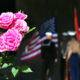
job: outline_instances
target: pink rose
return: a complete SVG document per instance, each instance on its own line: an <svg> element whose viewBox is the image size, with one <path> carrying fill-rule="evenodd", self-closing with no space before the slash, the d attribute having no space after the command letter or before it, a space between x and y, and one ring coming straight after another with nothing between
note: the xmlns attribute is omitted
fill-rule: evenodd
<svg viewBox="0 0 80 80"><path fill-rule="evenodd" d="M15 16L14 15L12 12L5 12L7 13L2 13L0 16L0 28L7 29L8 29L10 25L11 25L13 21Z"/></svg>
<svg viewBox="0 0 80 80"><path fill-rule="evenodd" d="M23 35L18 32L18 31L13 29L9 29L5 34L4 32L4 43L6 47L7 50L10 51L16 51L18 48L22 40L23 36Z"/></svg>
<svg viewBox="0 0 80 80"><path fill-rule="evenodd" d="M22 36L23 39L24 37L24 33L23 32L19 32Z"/></svg>
<svg viewBox="0 0 80 80"><path fill-rule="evenodd" d="M26 14L22 13L20 11L14 14L16 17L15 19L20 19L24 20L27 19L28 16Z"/></svg>
<svg viewBox="0 0 80 80"><path fill-rule="evenodd" d="M26 32L30 29L29 28L27 24L24 20L19 19L17 20L12 24L11 29L15 29L19 31L20 32L21 31Z"/></svg>
<svg viewBox="0 0 80 80"><path fill-rule="evenodd" d="M4 39L3 35L0 35L0 52L5 52L7 50L4 43Z"/></svg>

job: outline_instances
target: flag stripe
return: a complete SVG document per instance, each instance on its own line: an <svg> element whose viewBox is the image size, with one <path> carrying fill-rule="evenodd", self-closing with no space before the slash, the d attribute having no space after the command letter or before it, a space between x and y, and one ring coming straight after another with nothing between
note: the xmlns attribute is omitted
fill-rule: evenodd
<svg viewBox="0 0 80 80"><path fill-rule="evenodd" d="M30 41L33 43L28 44L30 45L28 46L33 45L37 42L35 41L38 41L40 37L36 36L38 37L36 37L37 39L34 38L34 41ZM56 43L58 39L57 38L59 37L55 36L57 37L53 37L51 38L55 40L52 42L55 42L56 40Z"/></svg>
<svg viewBox="0 0 80 80"><path fill-rule="evenodd" d="M32 34L34 35L27 46L26 45L25 51L22 57L21 56L21 61L27 61L35 58L40 55L41 51L40 47L41 49L41 43L46 39L45 35L44 37L40 39L39 32L36 32L38 33L34 33L37 35ZM55 34L53 34L52 40L55 44L56 49L58 46L58 36L55 32Z"/></svg>
<svg viewBox="0 0 80 80"><path fill-rule="evenodd" d="M34 59L39 56L40 56L41 53L38 53L37 55L29 57L30 58L26 57L28 58L25 57L25 59L21 59L22 62L28 61Z"/></svg>
<svg viewBox="0 0 80 80"><path fill-rule="evenodd" d="M41 38L39 36L35 38L36 39L31 40L31 44L32 44L39 40Z"/></svg>
<svg viewBox="0 0 80 80"><path fill-rule="evenodd" d="M39 36L35 37L34 38L32 41L31 39L32 42L34 40L34 44L33 42L32 43L28 43L30 44L25 48L28 48L28 52L26 49L25 54L23 54L22 58L21 56L21 61L27 61L35 58L40 55L41 51L40 49L41 47L41 43L47 38L45 37L44 37L40 39L38 38L37 37L41 37L38 35ZM55 44L56 49L58 46L58 38L57 40L58 36L56 35L54 35L52 39L52 40ZM36 40L35 42L36 39L35 38L37 38L37 39L38 42L36 43L35 44ZM54 36L55 36L55 37L54 38Z"/></svg>
<svg viewBox="0 0 80 80"><path fill-rule="evenodd" d="M34 35L33 33L33 36L29 43L28 44L25 49L25 51L22 57L21 56L21 61L27 61L33 59L37 57L41 54L41 44L46 38L46 36L45 36L41 38L40 38L38 30ZM56 33L54 33L52 39L52 40L55 44L55 47L58 48L58 34Z"/></svg>
<svg viewBox="0 0 80 80"><path fill-rule="evenodd" d="M38 45L33 46L36 48L32 48L28 50L30 52L27 53L26 51L27 55L26 54L23 56L26 56L33 53L34 52L38 50L36 49L40 49L41 45L41 44L43 41L40 42L36 44ZM58 44L56 42L55 47L58 47Z"/></svg>
<svg viewBox="0 0 80 80"><path fill-rule="evenodd" d="M29 55L38 51L39 50L41 49L39 47L38 49L31 51L27 54L26 54L22 57Z"/></svg>
<svg viewBox="0 0 80 80"><path fill-rule="evenodd" d="M35 47L37 46L35 45L38 45L42 43L46 38L42 39L41 43L40 41L37 43L32 44L32 46L30 46L28 50L33 49ZM58 39L54 39L52 41L56 44L54 45L58 44Z"/></svg>
<svg viewBox="0 0 80 80"><path fill-rule="evenodd" d="M29 44L33 43L31 42L38 37L39 37L39 32L37 31L34 36L34 33L33 36L29 43Z"/></svg>
<svg viewBox="0 0 80 80"><path fill-rule="evenodd" d="M23 60L30 58L31 58L41 53L40 49L39 51L36 52L31 55L26 56L21 58L21 60L25 61Z"/></svg>

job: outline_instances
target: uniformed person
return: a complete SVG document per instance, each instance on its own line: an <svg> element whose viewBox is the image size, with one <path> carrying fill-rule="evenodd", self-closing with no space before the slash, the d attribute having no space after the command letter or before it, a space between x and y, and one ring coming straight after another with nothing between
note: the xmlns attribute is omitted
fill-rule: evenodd
<svg viewBox="0 0 80 80"><path fill-rule="evenodd" d="M52 33L50 32L46 32L46 40L42 43L41 52L42 50L41 55L43 61L42 72L42 80L48 80L48 76L49 78L49 79L53 80L54 68L54 62L57 62L57 56L56 49L54 43L50 40L52 40Z"/></svg>
<svg viewBox="0 0 80 80"><path fill-rule="evenodd" d="M68 59L70 63L71 75L71 80L79 80L79 42L72 36L75 36L76 32L72 31L68 32L69 36L70 34L71 39L68 43L67 45L68 53L67 59Z"/></svg>
<svg viewBox="0 0 80 80"><path fill-rule="evenodd" d="M67 32L63 32L62 35L62 41L60 42L61 52L61 61L60 59L61 65L60 63L61 67L60 66L61 70L60 68L61 72L61 80L64 80L65 78L65 73L66 63L66 59L65 61L64 56L66 56L67 50L66 49L68 40L68 36Z"/></svg>

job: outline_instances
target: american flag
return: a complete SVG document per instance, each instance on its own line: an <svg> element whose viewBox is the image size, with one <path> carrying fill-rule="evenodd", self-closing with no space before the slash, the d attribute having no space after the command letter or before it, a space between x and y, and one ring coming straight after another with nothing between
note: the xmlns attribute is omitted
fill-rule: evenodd
<svg viewBox="0 0 80 80"><path fill-rule="evenodd" d="M41 30L37 30L37 31L36 30L31 39L25 48L25 51L23 52L23 55L22 54L21 61L28 61L28 60L31 60L39 56L40 56L41 53L41 45L42 43L46 39L45 32L46 32L46 30L44 30L44 33L40 33L40 31L42 32ZM47 32L48 30L51 31L55 26L53 26L54 25L54 18L51 19L47 21L45 23L41 25L44 28L44 26L46 26L47 27L47 26L46 26L47 24L46 23L50 24L49 27L48 27ZM52 37L52 41L55 43L55 47L58 48L58 34L57 34L55 29L53 30L53 37ZM51 25L49 22L51 22L52 23L51 21L53 21L53 25ZM50 28L50 25L51 25L51 27L53 26L53 28ZM40 26L40 29L42 29L43 30ZM45 24L46 24L46 25ZM42 36L41 36L42 35Z"/></svg>

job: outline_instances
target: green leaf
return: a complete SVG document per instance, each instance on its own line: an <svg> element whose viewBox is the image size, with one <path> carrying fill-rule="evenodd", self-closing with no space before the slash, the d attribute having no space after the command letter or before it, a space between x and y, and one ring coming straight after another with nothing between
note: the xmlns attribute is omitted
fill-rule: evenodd
<svg viewBox="0 0 80 80"><path fill-rule="evenodd" d="M6 79L8 79L6 80L11 79L15 77L12 75L6 75Z"/></svg>
<svg viewBox="0 0 80 80"><path fill-rule="evenodd" d="M4 56L6 54L4 53L0 53Z"/></svg>
<svg viewBox="0 0 80 80"><path fill-rule="evenodd" d="M5 63L2 65L2 69L5 68L7 68L11 66L13 64L11 63Z"/></svg>
<svg viewBox="0 0 80 80"><path fill-rule="evenodd" d="M3 57L0 57L0 62L4 61L3 60Z"/></svg>
<svg viewBox="0 0 80 80"><path fill-rule="evenodd" d="M28 73L33 71L27 66L22 66L22 68L21 68L23 73Z"/></svg>
<svg viewBox="0 0 80 80"><path fill-rule="evenodd" d="M0 62L3 58L4 57L0 57Z"/></svg>
<svg viewBox="0 0 80 80"><path fill-rule="evenodd" d="M12 67L11 71L14 77L16 77L19 72L19 69L14 67Z"/></svg>

